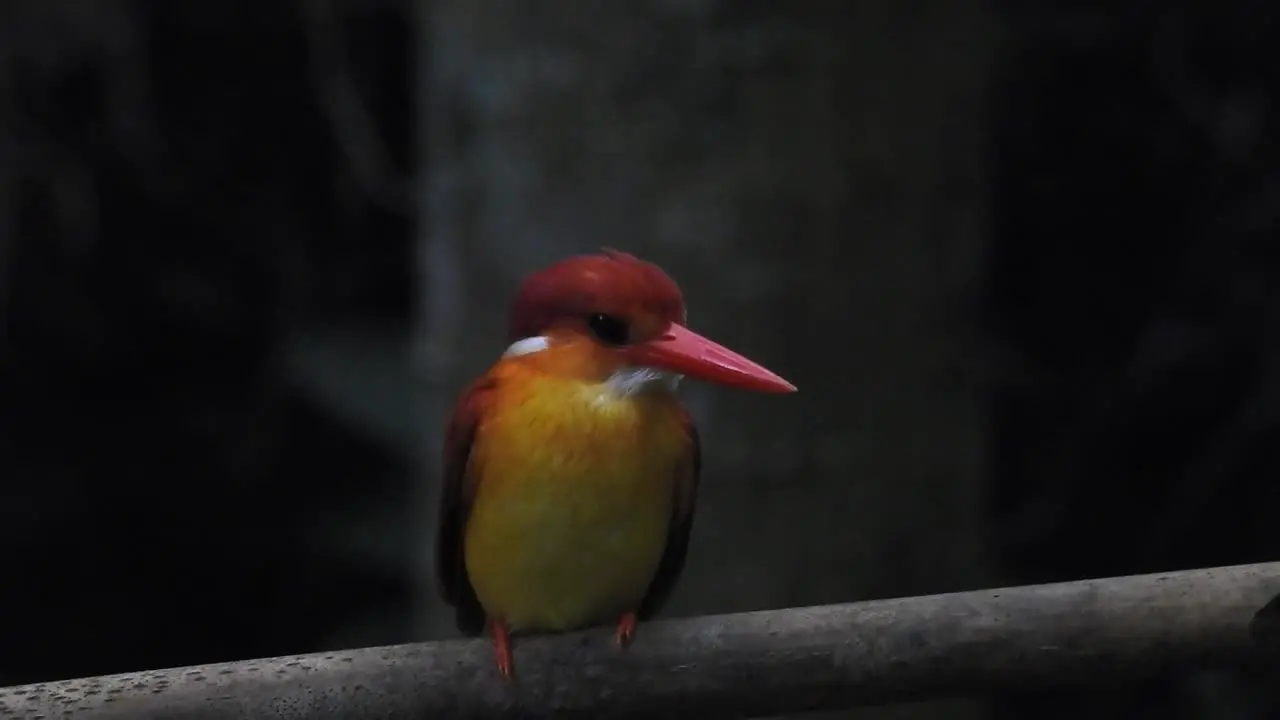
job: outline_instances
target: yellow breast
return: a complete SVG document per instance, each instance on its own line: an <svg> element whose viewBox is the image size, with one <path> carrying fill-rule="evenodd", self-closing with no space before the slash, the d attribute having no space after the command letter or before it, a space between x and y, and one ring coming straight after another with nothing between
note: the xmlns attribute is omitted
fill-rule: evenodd
<svg viewBox="0 0 1280 720"><path fill-rule="evenodd" d="M505 620L513 631L559 631L614 621L623 613L635 610L652 580L665 547L672 507L674 472L690 441L679 421L673 398L650 396L623 398L610 395L602 385L542 376L504 390L478 430L469 471L478 474L477 495L465 530L464 549L467 574L487 615Z"/></svg>

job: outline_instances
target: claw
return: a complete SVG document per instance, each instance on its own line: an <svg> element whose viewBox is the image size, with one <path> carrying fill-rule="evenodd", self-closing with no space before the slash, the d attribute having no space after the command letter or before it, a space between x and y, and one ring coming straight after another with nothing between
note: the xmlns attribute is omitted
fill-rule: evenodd
<svg viewBox="0 0 1280 720"><path fill-rule="evenodd" d="M494 644L496 665L498 670L505 680L510 680L513 675L513 656L509 629L504 621L494 619L489 622Z"/></svg>
<svg viewBox="0 0 1280 720"><path fill-rule="evenodd" d="M638 620L636 613L625 613L619 620L615 634L615 641L619 647L625 647L631 643L637 630Z"/></svg>

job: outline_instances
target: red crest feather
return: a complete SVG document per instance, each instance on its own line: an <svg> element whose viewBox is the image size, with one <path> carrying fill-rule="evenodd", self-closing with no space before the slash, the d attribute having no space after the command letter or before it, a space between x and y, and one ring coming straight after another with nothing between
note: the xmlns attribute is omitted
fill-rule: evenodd
<svg viewBox="0 0 1280 720"><path fill-rule="evenodd" d="M597 312L628 314L636 312L650 313L667 322L684 322L685 312L682 292L676 283L658 266L621 251L606 248L597 254L572 256L551 265L527 278L514 299L509 316L508 339L513 341L539 334L563 317L578 317Z"/></svg>

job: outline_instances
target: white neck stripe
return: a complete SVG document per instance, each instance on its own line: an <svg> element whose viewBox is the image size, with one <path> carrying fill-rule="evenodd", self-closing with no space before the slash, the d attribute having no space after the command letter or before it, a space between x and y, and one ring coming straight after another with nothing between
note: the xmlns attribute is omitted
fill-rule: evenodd
<svg viewBox="0 0 1280 720"><path fill-rule="evenodd" d="M519 340L510 345L504 354L504 357L513 357L531 354L549 349L549 339L540 335Z"/></svg>

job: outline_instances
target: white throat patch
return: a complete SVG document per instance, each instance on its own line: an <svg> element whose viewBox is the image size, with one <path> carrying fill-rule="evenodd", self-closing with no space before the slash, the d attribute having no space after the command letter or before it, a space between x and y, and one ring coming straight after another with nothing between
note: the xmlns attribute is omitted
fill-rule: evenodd
<svg viewBox="0 0 1280 720"><path fill-rule="evenodd" d="M683 376L678 374L650 367L627 367L617 371L606 380L599 388L615 398L624 398L652 392L675 392ZM543 336L535 336L516 341L510 345L504 353L503 357L514 357L527 355L547 350L550 346L548 338Z"/></svg>
<svg viewBox="0 0 1280 720"><path fill-rule="evenodd" d="M674 392L683 376L678 374L649 367L630 367L618 370L606 381L605 385L611 393L621 397L629 397L650 392Z"/></svg>

